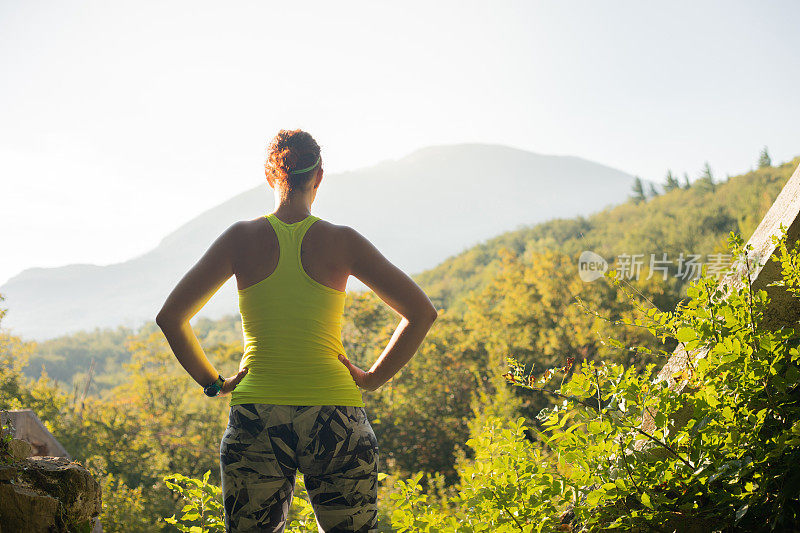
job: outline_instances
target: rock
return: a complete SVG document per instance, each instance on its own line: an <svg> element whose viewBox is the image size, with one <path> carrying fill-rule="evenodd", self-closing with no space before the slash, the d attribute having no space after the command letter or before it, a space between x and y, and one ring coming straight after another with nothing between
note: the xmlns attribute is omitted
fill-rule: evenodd
<svg viewBox="0 0 800 533"><path fill-rule="evenodd" d="M12 531L48 531L48 528L57 523L55 519L59 513L59 502L56 498L27 487L2 483L0 487L0 514L3 520L3 524Z"/></svg>
<svg viewBox="0 0 800 533"><path fill-rule="evenodd" d="M90 473L81 464L62 457L47 457L35 456L10 464L0 465L0 522L6 531L23 532L51 531L58 532L76 531L87 532L91 531L96 522L93 518L99 515L101 508L101 489Z"/></svg>
<svg viewBox="0 0 800 533"><path fill-rule="evenodd" d="M17 461L26 459L32 455L32 449L31 445L27 442L23 440L17 439L13 439L10 444L9 449L14 461Z"/></svg>

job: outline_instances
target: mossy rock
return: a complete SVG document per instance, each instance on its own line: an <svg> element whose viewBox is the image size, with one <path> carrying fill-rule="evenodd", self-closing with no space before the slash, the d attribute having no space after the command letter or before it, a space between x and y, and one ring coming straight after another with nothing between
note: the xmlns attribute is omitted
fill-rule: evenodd
<svg viewBox="0 0 800 533"><path fill-rule="evenodd" d="M89 532L92 528L94 517L99 515L101 508L101 487L81 464L61 457L36 457L0 466L0 520L7 531L24 532L44 531L61 532Z"/></svg>
<svg viewBox="0 0 800 533"><path fill-rule="evenodd" d="M17 439L13 439L9 444L9 451L14 461L18 461L26 459L32 455L32 448L30 444L26 441Z"/></svg>

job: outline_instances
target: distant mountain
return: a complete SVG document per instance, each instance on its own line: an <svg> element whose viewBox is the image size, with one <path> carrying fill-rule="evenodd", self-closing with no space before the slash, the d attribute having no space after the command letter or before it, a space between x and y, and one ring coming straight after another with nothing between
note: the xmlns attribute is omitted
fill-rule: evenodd
<svg viewBox="0 0 800 533"><path fill-rule="evenodd" d="M578 157L542 155L501 145L461 144L422 148L398 160L389 160L355 171L325 176L311 212L334 223L351 225L372 241L390 260L407 272L416 273L435 266L443 260L500 233L550 219L590 214L627 198L634 176ZM274 210L273 190L265 183L244 192L203 213L165 237L154 250L124 262L106 266L75 264L54 268L33 268L25 270L0 287L8 312L2 324L16 334L29 339L42 340L78 330L125 325L133 327L153 318L174 285L224 229L237 220L256 218ZM212 318L237 312L236 283L232 277L197 315ZM359 290L364 286L351 277L348 290Z"/></svg>

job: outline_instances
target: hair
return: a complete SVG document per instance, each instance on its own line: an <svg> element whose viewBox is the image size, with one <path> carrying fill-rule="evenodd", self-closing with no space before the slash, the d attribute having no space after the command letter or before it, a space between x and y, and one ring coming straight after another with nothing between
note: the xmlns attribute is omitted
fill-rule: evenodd
<svg viewBox="0 0 800 533"><path fill-rule="evenodd" d="M280 130L268 145L265 167L266 174L273 176L276 180L283 183L286 195L304 187L322 166L322 161L312 169L306 172L298 174L291 174L294 170L306 168L314 164L320 156L320 148L318 144L310 134L300 129L294 130Z"/></svg>

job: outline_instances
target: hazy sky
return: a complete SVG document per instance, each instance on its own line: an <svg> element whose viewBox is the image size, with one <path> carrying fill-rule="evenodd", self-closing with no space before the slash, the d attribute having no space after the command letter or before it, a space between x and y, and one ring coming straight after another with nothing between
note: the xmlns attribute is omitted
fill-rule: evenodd
<svg viewBox="0 0 800 533"><path fill-rule="evenodd" d="M200 212L264 181L262 167L265 143L281 128L301 127L311 132L322 146L328 175L403 155L425 145L470 142L502 143L540 153L576 155L660 182L667 168L695 177L706 159L719 177L752 168L762 145L768 146L775 162L800 155L800 46L796 26L800 16L799 2L643 2L639 1L461 2L218 2L184 1L89 2L2 0L0 10L0 284L26 267L123 261L151 249L167 233Z"/></svg>

